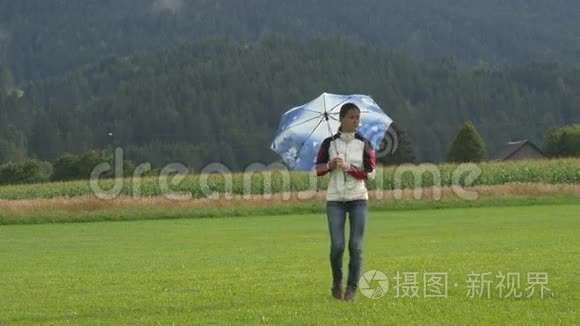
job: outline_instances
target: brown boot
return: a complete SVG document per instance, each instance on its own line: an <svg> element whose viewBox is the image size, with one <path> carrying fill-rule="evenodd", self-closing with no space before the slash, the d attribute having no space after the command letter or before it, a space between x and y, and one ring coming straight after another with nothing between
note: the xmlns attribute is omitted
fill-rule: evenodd
<svg viewBox="0 0 580 326"><path fill-rule="evenodd" d="M331 291L332 292L332 296L337 299L340 300L342 299L343 291L342 285L339 283L335 284L334 284Z"/></svg>
<svg viewBox="0 0 580 326"><path fill-rule="evenodd" d="M345 292L344 296L344 300L347 301L354 301L356 292L356 288L351 286L347 286L346 292Z"/></svg>

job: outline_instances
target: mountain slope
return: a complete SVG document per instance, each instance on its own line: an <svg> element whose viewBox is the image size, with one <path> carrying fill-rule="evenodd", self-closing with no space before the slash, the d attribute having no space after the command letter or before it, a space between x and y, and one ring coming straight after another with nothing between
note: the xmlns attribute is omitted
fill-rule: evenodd
<svg viewBox="0 0 580 326"><path fill-rule="evenodd" d="M402 50L416 58L455 57L458 62L476 63L481 60L493 63L518 63L534 61L576 62L580 56L580 2L573 0L496 0L484 1L462 0L362 0L354 2L347 0L302 0L288 1L254 0L233 1L219 0L84 0L28 0L22 1L0 0L0 62L10 66L18 80L43 78L61 74L85 64L90 64L111 56L126 55L142 50L169 47L181 43L217 37L227 37L234 40L255 41L268 34L277 33L298 39L326 38L340 36L354 41Z"/></svg>
<svg viewBox="0 0 580 326"><path fill-rule="evenodd" d="M398 53L336 40L299 42L270 37L259 44L250 45L219 41L207 42L112 59L95 66L89 66L63 77L28 84L23 98L0 98L0 130L13 130L6 138L16 147L27 146L28 155L51 160L65 152L81 152L89 149L122 146L128 157L138 162L149 161L157 165L178 161L199 169L208 163L221 162L236 170L255 162L267 163L277 159L268 148L281 114L287 109L315 98L322 92L370 94L408 134L420 161L439 161L444 158L449 144L465 120L472 120L487 143L490 154L507 140L530 139L540 145L546 129L580 121L580 95L575 90L580 89L580 69L556 65L529 65L507 66L497 70L457 68L452 61L418 62Z"/></svg>

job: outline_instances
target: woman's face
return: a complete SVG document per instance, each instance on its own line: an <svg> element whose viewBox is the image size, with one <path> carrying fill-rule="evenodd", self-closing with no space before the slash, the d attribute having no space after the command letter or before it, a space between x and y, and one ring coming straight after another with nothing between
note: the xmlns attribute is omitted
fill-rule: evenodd
<svg viewBox="0 0 580 326"><path fill-rule="evenodd" d="M360 121L360 113L359 111L355 109L350 109L352 110L347 111L346 115L341 119L341 123L342 131L345 132L355 132L358 127L359 127Z"/></svg>

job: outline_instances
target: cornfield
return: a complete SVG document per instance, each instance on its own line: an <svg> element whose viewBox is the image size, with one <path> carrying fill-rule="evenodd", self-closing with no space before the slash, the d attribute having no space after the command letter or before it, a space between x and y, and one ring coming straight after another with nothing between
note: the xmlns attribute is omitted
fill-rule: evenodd
<svg viewBox="0 0 580 326"><path fill-rule="evenodd" d="M229 174L214 173L203 175L171 176L165 179L157 177L148 177L137 180L130 178L116 180L112 179L97 180L98 189L90 184L89 180L0 187L0 199L10 200L91 196L113 190L108 196L150 197L169 196L202 198L218 194L250 195L261 195L270 193L295 192L314 190L325 190L328 177L315 178L314 173L279 171ZM580 159L559 159L549 160L506 162L490 162L460 165L454 164L431 165L427 164L386 167L379 167L376 172L376 178L368 183L368 189L373 190L381 189L386 190L424 188L436 186L459 186L466 187L482 185L499 185L511 183L566 184L580 184Z"/></svg>

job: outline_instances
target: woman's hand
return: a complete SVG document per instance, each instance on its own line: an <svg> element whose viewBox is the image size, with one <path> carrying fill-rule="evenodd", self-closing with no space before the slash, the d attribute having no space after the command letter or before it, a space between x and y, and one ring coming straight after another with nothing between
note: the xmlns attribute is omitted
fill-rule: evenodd
<svg viewBox="0 0 580 326"><path fill-rule="evenodd" d="M343 163L344 164L343 160L339 157L336 157L328 163L328 166L329 170L333 170L337 168L342 168Z"/></svg>
<svg viewBox="0 0 580 326"><path fill-rule="evenodd" d="M341 157L337 157L329 162L328 166L330 170L333 170L337 168L345 171L349 170L351 166L348 162L344 161Z"/></svg>
<svg viewBox="0 0 580 326"><path fill-rule="evenodd" d="M340 160L338 164L338 168L340 168L345 171L347 171L349 170L351 166L350 163L346 162L347 161Z"/></svg>

